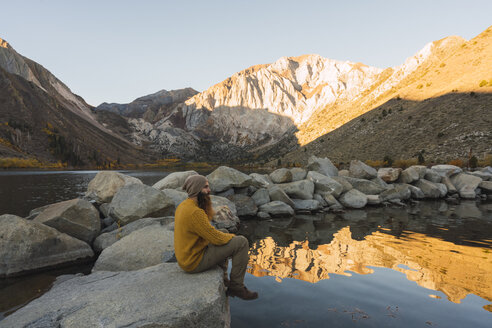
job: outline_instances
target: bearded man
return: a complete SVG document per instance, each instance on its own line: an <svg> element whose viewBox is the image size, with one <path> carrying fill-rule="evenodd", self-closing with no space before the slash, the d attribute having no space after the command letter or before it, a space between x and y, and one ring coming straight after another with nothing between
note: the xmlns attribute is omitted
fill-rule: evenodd
<svg viewBox="0 0 492 328"><path fill-rule="evenodd" d="M224 270L224 284L228 287L227 292L228 296L238 297L245 300L252 300L258 298L258 293L250 291L244 286L244 278L249 258L248 252L249 248L248 240L243 236L238 236L215 229L210 222L213 216L213 211L210 196L210 189L208 181L203 175L193 175L186 178L183 188L188 194L188 198L177 207L175 215L174 238L175 255L179 265L185 272L196 273L204 271L218 265ZM227 276L228 257L232 257L232 266L229 280Z"/></svg>

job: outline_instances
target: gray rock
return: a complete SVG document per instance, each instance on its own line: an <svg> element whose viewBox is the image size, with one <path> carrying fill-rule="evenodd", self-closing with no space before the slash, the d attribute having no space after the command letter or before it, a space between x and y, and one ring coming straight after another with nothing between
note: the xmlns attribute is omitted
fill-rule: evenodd
<svg viewBox="0 0 492 328"><path fill-rule="evenodd" d="M329 177L338 176L338 170L332 163L328 158L319 158L313 155L308 160L307 170L310 171L315 171Z"/></svg>
<svg viewBox="0 0 492 328"><path fill-rule="evenodd" d="M260 211L258 212L257 213L257 217L260 219L264 219L262 220L269 219L271 218L270 214L269 214L265 212Z"/></svg>
<svg viewBox="0 0 492 328"><path fill-rule="evenodd" d="M378 177L371 179L370 181L375 183L381 187L385 189L389 189L392 188L390 184L387 183L382 179Z"/></svg>
<svg viewBox="0 0 492 328"><path fill-rule="evenodd" d="M248 191L251 186L247 186L249 187L233 188L234 192L234 194L236 194L248 196Z"/></svg>
<svg viewBox="0 0 492 328"><path fill-rule="evenodd" d="M261 187L265 188L267 187L271 184L273 184L273 182L269 177L269 175L265 175L256 173L251 173L249 176L251 177L253 181L253 185L254 185L260 188Z"/></svg>
<svg viewBox="0 0 492 328"><path fill-rule="evenodd" d="M440 188L434 183L430 181L423 179L419 179L414 185L420 189L424 194L426 198L439 198L441 194Z"/></svg>
<svg viewBox="0 0 492 328"><path fill-rule="evenodd" d="M335 180L327 176L322 174L315 171L309 171L307 175L307 180L312 181L315 186L315 192L322 193L327 193L325 192L332 193L337 198L343 191L343 186Z"/></svg>
<svg viewBox="0 0 492 328"><path fill-rule="evenodd" d="M377 176L386 182L393 182L397 180L402 170L401 168L380 168L377 172Z"/></svg>
<svg viewBox="0 0 492 328"><path fill-rule="evenodd" d="M234 195L235 191L234 193L234 188L230 188L226 190L218 193L216 193L216 196L224 197L227 198L229 196Z"/></svg>
<svg viewBox="0 0 492 328"><path fill-rule="evenodd" d="M330 208L332 207L343 208L343 207L338 201L332 194L324 194L323 197L327 204Z"/></svg>
<svg viewBox="0 0 492 328"><path fill-rule="evenodd" d="M293 208L283 202L279 201L272 201L272 202L265 204L264 204L259 207L259 211L267 213L272 216L293 216L294 212Z"/></svg>
<svg viewBox="0 0 492 328"><path fill-rule="evenodd" d="M44 206L36 208L30 211L29 216L24 219L30 220L32 220L36 217L43 211L47 208L53 204L49 204Z"/></svg>
<svg viewBox="0 0 492 328"><path fill-rule="evenodd" d="M104 227L106 227L110 226L114 223L116 222L111 217L107 217L102 220L102 222Z"/></svg>
<svg viewBox="0 0 492 328"><path fill-rule="evenodd" d="M153 218L144 218L130 223L120 228L116 227L118 229L108 232L104 233L98 236L95 240L93 244L94 249L96 252L100 252L133 232L143 228L151 225L166 226L175 220L173 216L167 216L169 217Z"/></svg>
<svg viewBox="0 0 492 328"><path fill-rule="evenodd" d="M89 182L87 191L85 195L87 198L93 199L99 203L106 203L110 202L116 193L124 186L135 184L143 184L141 180L117 172L111 171L101 171Z"/></svg>
<svg viewBox="0 0 492 328"><path fill-rule="evenodd" d="M367 180L348 177L344 178L352 185L354 189L356 189L365 194L373 194L371 195L379 194L385 190L387 189L374 182Z"/></svg>
<svg viewBox="0 0 492 328"><path fill-rule="evenodd" d="M350 176L350 172L347 170L341 170L337 173L339 173L338 176L346 177Z"/></svg>
<svg viewBox="0 0 492 328"><path fill-rule="evenodd" d="M246 189L248 190L247 193L248 196L252 196L258 189L261 189L259 188L254 186L250 186Z"/></svg>
<svg viewBox="0 0 492 328"><path fill-rule="evenodd" d="M258 209L253 199L245 195L237 194L239 195L232 195L227 198L234 203L236 207L238 217L239 216L255 216L258 210Z"/></svg>
<svg viewBox="0 0 492 328"><path fill-rule="evenodd" d="M482 179L478 177L469 174L463 173L458 173L450 177L451 181L458 191L461 198L472 199L476 197L475 190L479 185L482 181Z"/></svg>
<svg viewBox="0 0 492 328"><path fill-rule="evenodd" d="M264 188L259 188L252 196L252 198L256 205L259 206L267 203L270 202L270 196L268 190Z"/></svg>
<svg viewBox="0 0 492 328"><path fill-rule="evenodd" d="M488 181L492 180L492 173L490 173L479 171L474 171L472 172L466 172L469 174L476 176L480 178L484 181Z"/></svg>
<svg viewBox="0 0 492 328"><path fill-rule="evenodd" d="M366 195L367 197L367 204L372 205L378 205L382 203L380 195Z"/></svg>
<svg viewBox="0 0 492 328"><path fill-rule="evenodd" d="M492 181L482 181L481 183L480 181L479 188L486 194L492 194Z"/></svg>
<svg viewBox="0 0 492 328"><path fill-rule="evenodd" d="M249 176L235 169L224 166L221 166L208 175L207 178L209 182L210 188L214 193L223 191L228 189L232 187L245 187L249 186L253 184L253 179Z"/></svg>
<svg viewBox="0 0 492 328"><path fill-rule="evenodd" d="M344 206L350 208L363 208L367 203L367 196L363 193L361 192L356 189L352 189L352 190L342 194L339 199L340 203Z"/></svg>
<svg viewBox="0 0 492 328"><path fill-rule="evenodd" d="M142 269L148 267L162 263L164 251L174 251L174 236L173 232L168 230L167 227L159 225L149 225L133 232L103 250L93 267L92 272L97 271L130 271Z"/></svg>
<svg viewBox="0 0 492 328"><path fill-rule="evenodd" d="M435 183L438 188L439 188L440 192L440 197L445 197L448 191L446 185L441 183Z"/></svg>
<svg viewBox="0 0 492 328"><path fill-rule="evenodd" d="M86 261L94 256L93 251L87 243L60 232L55 229L40 223L27 220L14 215L5 214L0 216L0 224L1 228L0 237L0 278L23 274L34 270L46 268L72 262L77 262ZM3 322L4 321L0 321L0 326Z"/></svg>
<svg viewBox="0 0 492 328"><path fill-rule="evenodd" d="M113 231L119 228L118 227L118 226L116 222L113 222L112 224L108 226L101 230L101 232L102 234ZM96 239L97 241L97 238Z"/></svg>
<svg viewBox="0 0 492 328"><path fill-rule="evenodd" d="M160 190L167 189L181 189L186 179L187 178L192 175L196 175L199 174L195 171L191 170L189 171L175 172L171 173L162 179L155 183L152 187Z"/></svg>
<svg viewBox="0 0 492 328"><path fill-rule="evenodd" d="M295 199L291 199L294 203L294 208L295 210L304 211L315 211L320 209L321 208L320 203L316 200L309 200Z"/></svg>
<svg viewBox="0 0 492 328"><path fill-rule="evenodd" d="M450 177L454 175L462 172L462 169L456 166L452 165L446 165L442 164L444 165L435 165L430 168L442 176L446 176Z"/></svg>
<svg viewBox="0 0 492 328"><path fill-rule="evenodd" d="M223 206L227 206L230 209L234 216L238 216L237 211L235 204L233 202L226 198L214 195L211 195L212 207L215 212L217 212L219 208Z"/></svg>
<svg viewBox="0 0 492 328"><path fill-rule="evenodd" d="M413 165L409 167L411 167L417 171L419 175L419 179L421 179L425 178L425 174L427 173L427 167L423 165Z"/></svg>
<svg viewBox="0 0 492 328"><path fill-rule="evenodd" d="M322 195L321 195L317 193L316 192L313 196L313 199L318 201L321 207L327 207L328 205L328 204Z"/></svg>
<svg viewBox="0 0 492 328"><path fill-rule="evenodd" d="M349 167L350 176L354 178L363 179L371 179L377 177L377 171L373 168L362 162L358 160L352 160L350 163L350 169Z"/></svg>
<svg viewBox="0 0 492 328"><path fill-rule="evenodd" d="M146 185L140 184L132 184L123 187L116 193L110 205L110 214L115 220L119 220L120 225L125 225L136 220L146 217L159 217L171 215L174 215L175 207L175 203L173 199L165 195L162 191Z"/></svg>
<svg viewBox="0 0 492 328"><path fill-rule="evenodd" d="M176 208L180 203L188 198L188 194L185 192L173 189L161 189L161 192L168 198L172 199L174 202L174 207ZM175 213L171 213L169 214L173 214Z"/></svg>
<svg viewBox="0 0 492 328"><path fill-rule="evenodd" d="M293 208L294 204L291 199L279 186L275 185L269 185L268 190L271 201L280 201L288 205Z"/></svg>
<svg viewBox="0 0 492 328"><path fill-rule="evenodd" d="M449 177L445 176L443 177L442 178L441 183L445 184L446 187L448 191L448 194L453 195L453 194L457 194L458 192L456 188L452 182L451 181Z"/></svg>
<svg viewBox="0 0 492 328"><path fill-rule="evenodd" d="M228 206L221 206L213 209L215 213L212 220L212 224L218 229L225 229L231 232L236 232L240 222L239 218L234 214Z"/></svg>
<svg viewBox="0 0 492 328"><path fill-rule="evenodd" d="M104 217L108 217L109 215L109 203L104 203L99 206L99 211L103 216Z"/></svg>
<svg viewBox="0 0 492 328"><path fill-rule="evenodd" d="M341 184L343 188L342 192L346 192L354 188L353 187L347 180L346 177L350 177L348 175L346 176L338 175L340 176L332 177L331 178Z"/></svg>
<svg viewBox="0 0 492 328"><path fill-rule="evenodd" d="M284 183L292 182L292 173L289 169L285 168L281 168L274 171L269 175L271 180L275 183L277 184Z"/></svg>
<svg viewBox="0 0 492 328"><path fill-rule="evenodd" d="M402 200L410 199L411 195L411 191L407 184L401 184L397 183L399 184L394 184L394 188L383 191L380 195L382 201L389 201L393 199L397 199Z"/></svg>
<svg viewBox="0 0 492 328"><path fill-rule="evenodd" d="M410 189L411 193L411 197L415 199L421 199L425 198L425 195L421 189L415 186L407 184L406 186Z"/></svg>
<svg viewBox="0 0 492 328"><path fill-rule="evenodd" d="M411 183L419 180L420 179L418 171L414 168L413 167L409 167L401 172L398 182L406 184L410 184Z"/></svg>
<svg viewBox="0 0 492 328"><path fill-rule="evenodd" d="M432 169L427 169L424 178L429 181L436 183L441 183L442 177L438 172Z"/></svg>
<svg viewBox="0 0 492 328"><path fill-rule="evenodd" d="M178 328L199 327L230 327L229 305L224 291L222 272L219 268L196 274L188 274L182 271L176 263L165 263L137 271L123 272L96 272L89 275L70 279L58 284L42 296L0 321L0 327L174 327Z"/></svg>
<svg viewBox="0 0 492 328"><path fill-rule="evenodd" d="M294 167L295 168L291 168L290 170L292 174L292 181L298 181L303 180L306 178L307 172L306 170L302 168Z"/></svg>
<svg viewBox="0 0 492 328"><path fill-rule="evenodd" d="M66 201L53 204L45 208L33 221L44 224L85 242L91 244L94 239L100 232L101 228L101 224L98 210L88 201L80 199L74 199Z"/></svg>
<svg viewBox="0 0 492 328"><path fill-rule="evenodd" d="M315 186L313 182L309 180L303 180L282 184L278 184L279 187L288 195L293 198L302 199L313 199L314 190Z"/></svg>

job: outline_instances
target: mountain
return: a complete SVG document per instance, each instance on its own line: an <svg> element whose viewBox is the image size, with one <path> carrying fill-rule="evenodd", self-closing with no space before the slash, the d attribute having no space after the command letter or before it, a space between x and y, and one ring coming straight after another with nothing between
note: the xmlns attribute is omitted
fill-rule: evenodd
<svg viewBox="0 0 492 328"><path fill-rule="evenodd" d="M0 40L0 157L13 157L39 160L43 162L54 162L61 161L73 166L96 165L102 165L112 162L128 162L132 163L146 161L150 156L117 134L113 133L98 122L90 106L80 97L72 93L69 88L42 66L35 62L18 54L4 39Z"/></svg>

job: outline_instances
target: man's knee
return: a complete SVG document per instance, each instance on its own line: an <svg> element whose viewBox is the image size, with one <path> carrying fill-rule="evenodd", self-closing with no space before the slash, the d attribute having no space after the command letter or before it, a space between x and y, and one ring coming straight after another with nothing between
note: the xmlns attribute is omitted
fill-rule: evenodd
<svg viewBox="0 0 492 328"><path fill-rule="evenodd" d="M249 249L249 243L246 237L239 235L234 237L233 238L234 242L237 246L239 248L244 248L244 247Z"/></svg>

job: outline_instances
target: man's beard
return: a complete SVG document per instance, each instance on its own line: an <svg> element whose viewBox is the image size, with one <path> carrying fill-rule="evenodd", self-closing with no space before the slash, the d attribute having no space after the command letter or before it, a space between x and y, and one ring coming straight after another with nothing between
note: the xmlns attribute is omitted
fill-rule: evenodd
<svg viewBox="0 0 492 328"><path fill-rule="evenodd" d="M202 192L198 192L197 199L198 207L204 210L209 218L210 219L212 219L214 213L213 212L211 198L209 194L206 194Z"/></svg>

